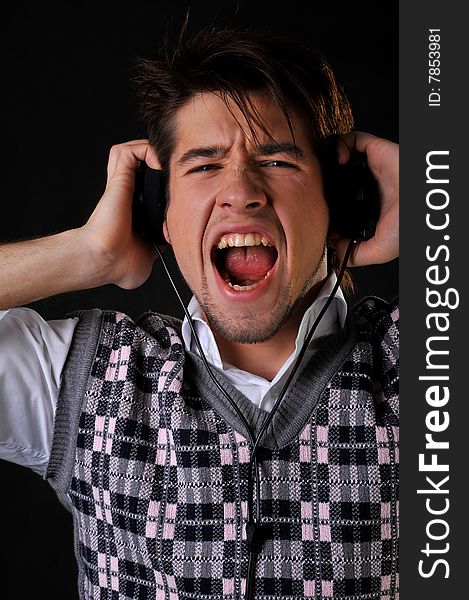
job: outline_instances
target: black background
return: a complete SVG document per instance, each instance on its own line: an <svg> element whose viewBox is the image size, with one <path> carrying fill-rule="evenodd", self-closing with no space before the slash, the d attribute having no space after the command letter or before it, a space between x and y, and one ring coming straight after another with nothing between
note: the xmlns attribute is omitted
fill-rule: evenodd
<svg viewBox="0 0 469 600"><path fill-rule="evenodd" d="M104 189L108 151L111 145L146 135L137 117L137 108L130 79L136 56L149 56L169 25L170 35L176 35L190 4L190 30L212 23L253 25L281 32L313 44L325 54L350 98L358 129L398 142L398 2L298 2L278 3L252 0L235 2L153 2L73 4L46 3L33 7L16 2L2 18L1 78L2 82L2 157L0 242L46 235L84 224ZM71 520L47 484L27 469L4 462L0 464L1 490L0 511L2 527L0 565L3 599L24 599L42 592L49 599L76 599L76 579ZM108 307L136 316L148 309L182 316L168 283L164 280L162 268L157 263L148 282L132 293L112 286L54 297L31 305L46 318L60 318L75 308ZM397 260L387 265L352 270L358 289L358 297L372 293L390 300L398 291ZM184 287L182 297L190 298Z"/></svg>

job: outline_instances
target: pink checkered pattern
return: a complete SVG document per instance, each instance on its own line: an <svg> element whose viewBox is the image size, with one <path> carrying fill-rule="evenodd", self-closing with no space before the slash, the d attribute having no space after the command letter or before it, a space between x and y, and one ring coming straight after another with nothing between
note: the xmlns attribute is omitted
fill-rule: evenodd
<svg viewBox="0 0 469 600"><path fill-rule="evenodd" d="M208 403L186 376L183 346L174 322L150 313L138 325L121 313L105 312L95 359L76 436L76 452L72 479L66 491L76 523L81 599L240 600L245 587L248 557L245 528L247 517L247 471L251 450L250 443ZM389 600L398 598L397 527L398 522L397 465L398 436L397 419L397 313L378 309L372 301L361 304L356 314L360 334L348 357L327 385L301 432L283 448L262 448L260 464L261 484L261 519L269 532L258 560L255 583L257 600L316 598L344 600Z"/></svg>

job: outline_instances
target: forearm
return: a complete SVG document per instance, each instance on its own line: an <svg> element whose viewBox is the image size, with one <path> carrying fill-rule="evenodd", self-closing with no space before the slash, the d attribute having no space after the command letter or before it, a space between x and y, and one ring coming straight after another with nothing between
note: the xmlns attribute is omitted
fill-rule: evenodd
<svg viewBox="0 0 469 600"><path fill-rule="evenodd" d="M93 288L107 284L114 284L125 289L133 289L143 284L151 273L155 255L152 244L144 240L132 230L132 203L135 181L135 170L140 161L146 160L151 168L160 169L160 165L147 140L135 140L128 143L115 146L111 149L108 167L108 179L105 191L86 224L79 228L54 235L29 241L0 245L0 310L26 304L61 293Z"/></svg>
<svg viewBox="0 0 469 600"><path fill-rule="evenodd" d="M101 262L97 260L90 248L82 229L74 229L58 234L33 240L0 245L0 310L22 305L62 293L95 287L107 283L105 270Z"/></svg>

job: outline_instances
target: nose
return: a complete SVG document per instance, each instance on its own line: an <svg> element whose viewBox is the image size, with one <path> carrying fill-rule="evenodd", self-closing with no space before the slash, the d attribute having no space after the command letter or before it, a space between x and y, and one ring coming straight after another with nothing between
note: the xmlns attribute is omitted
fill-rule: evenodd
<svg viewBox="0 0 469 600"><path fill-rule="evenodd" d="M216 204L225 210L231 211L235 213L241 213L248 211L258 210L267 204L267 198L265 193L260 184L256 179L255 174L245 169L234 169L227 172L216 196Z"/></svg>

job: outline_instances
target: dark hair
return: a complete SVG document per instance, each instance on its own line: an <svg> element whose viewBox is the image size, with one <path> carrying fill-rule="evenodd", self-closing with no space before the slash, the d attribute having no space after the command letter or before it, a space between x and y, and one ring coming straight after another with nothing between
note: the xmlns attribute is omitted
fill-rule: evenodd
<svg viewBox="0 0 469 600"><path fill-rule="evenodd" d="M250 124L265 127L249 100L249 93L259 90L267 91L281 108L289 124L288 106L292 104L306 116L313 148L318 152L328 137L349 132L353 127L352 112L347 97L337 82L330 67L322 55L301 43L271 32L246 30L234 28L219 28L211 26L203 29L192 37L184 30L176 44L172 48L166 41L153 59L139 59L135 79L142 117L147 126L150 143L155 147L164 170L167 169L174 144L174 116L195 94L206 92L217 92L226 102L231 101L235 103Z"/></svg>
<svg viewBox="0 0 469 600"><path fill-rule="evenodd" d="M138 59L137 74L133 79L140 105L141 116L147 127L149 140L156 151L164 172L168 172L170 159L175 143L175 115L196 93L217 92L231 111L230 102L234 103L241 111L253 133L256 125L269 134L266 126L250 101L250 94L255 91L266 91L280 107L294 137L289 112L293 106L302 115L309 130L309 139L321 163L324 172L329 138L349 132L353 129L353 117L348 99L336 80L330 66L319 52L299 42L271 32L210 26L191 36L184 27L177 44L163 43L156 56L151 59ZM332 258L328 265L336 270Z"/></svg>

